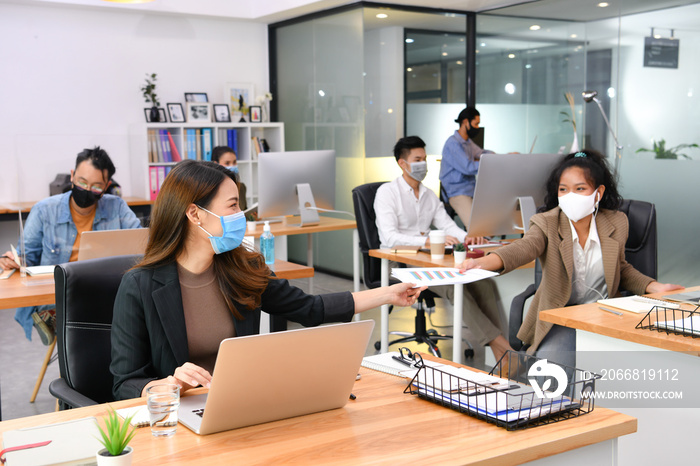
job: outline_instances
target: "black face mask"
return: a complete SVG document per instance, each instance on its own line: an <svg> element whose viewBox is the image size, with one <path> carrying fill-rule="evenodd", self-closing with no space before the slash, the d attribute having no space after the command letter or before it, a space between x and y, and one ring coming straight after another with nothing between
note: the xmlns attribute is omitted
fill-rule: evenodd
<svg viewBox="0 0 700 466"><path fill-rule="evenodd" d="M470 139L472 139L476 137L479 133L479 128L472 127L467 130L467 134Z"/></svg>
<svg viewBox="0 0 700 466"><path fill-rule="evenodd" d="M73 185L71 195L77 206L81 208L86 208L90 207L96 203L103 195L97 195L90 191L82 189L75 185Z"/></svg>

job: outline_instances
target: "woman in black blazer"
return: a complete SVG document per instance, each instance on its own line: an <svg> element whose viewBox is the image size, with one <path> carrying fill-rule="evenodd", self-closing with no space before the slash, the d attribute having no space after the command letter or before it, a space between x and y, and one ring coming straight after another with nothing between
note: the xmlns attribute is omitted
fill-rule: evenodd
<svg viewBox="0 0 700 466"><path fill-rule="evenodd" d="M403 307L413 304L422 289L414 289L409 283L355 293L345 292L315 296L306 294L283 279L277 279L264 262L263 255L240 245L247 225L238 205L238 191L233 173L215 163L186 160L174 167L164 182L152 210L149 240L143 260L124 275L115 302L112 330L112 360L110 369L114 377L113 393L118 400L142 396L148 386L158 383L177 383L183 391L201 385L208 388L219 342L226 337L258 334L261 310L271 314L277 314L306 326L313 326L328 322L349 321L354 314L388 303Z"/></svg>

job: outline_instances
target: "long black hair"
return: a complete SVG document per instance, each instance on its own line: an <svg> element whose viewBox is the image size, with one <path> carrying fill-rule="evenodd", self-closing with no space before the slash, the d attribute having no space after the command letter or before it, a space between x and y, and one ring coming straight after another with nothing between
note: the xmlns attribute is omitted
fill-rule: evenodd
<svg viewBox="0 0 700 466"><path fill-rule="evenodd" d="M586 180L596 188L602 185L605 186L605 192L599 204L600 209L618 210L623 200L617 189L617 183L610 169L605 157L599 152L592 150L585 150L576 153L572 153L566 156L554 169L551 173L546 183L545 210L550 210L558 206L558 192L560 180L563 172L567 169L573 167L578 167L583 169Z"/></svg>

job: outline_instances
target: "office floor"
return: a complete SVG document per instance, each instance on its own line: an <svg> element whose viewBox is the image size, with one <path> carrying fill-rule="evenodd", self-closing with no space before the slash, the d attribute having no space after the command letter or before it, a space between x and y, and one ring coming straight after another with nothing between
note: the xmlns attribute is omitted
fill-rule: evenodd
<svg viewBox="0 0 700 466"><path fill-rule="evenodd" d="M35 403L28 403L42 362L46 352L46 347L42 345L35 332L32 342L27 341L21 328L15 323L13 310L0 310L0 377L2 405L2 419L4 420L44 413L53 411L55 407L55 400L48 391L48 383L58 376L58 362L52 363L48 369ZM317 272L314 280L315 294L351 290L353 281ZM400 308L393 311L390 317L390 330L413 332L415 311L410 308ZM434 326L428 322L429 328L435 328L441 333L452 334L452 308L445 308L441 300L437 300L436 312L431 316ZM503 283L509 276L498 278L503 303L510 303L511 296L507 292L508 287L513 288L515 292L524 289L531 276L532 271L523 271L524 282L517 278L513 284ZM489 349L475 348L476 353L474 358L464 361L468 365L482 369L494 362ZM376 325L367 352L368 356L375 353L373 343L379 340L380 309L378 308L363 313L363 319L375 319ZM451 358L452 343L448 340L439 344L444 357ZM308 279L292 280L295 285L308 292ZM413 350L427 351L427 346L412 343L404 345ZM463 337L470 339L470 333L468 329L464 329ZM340 348L330 348L332 352ZM295 328L293 323L289 328Z"/></svg>

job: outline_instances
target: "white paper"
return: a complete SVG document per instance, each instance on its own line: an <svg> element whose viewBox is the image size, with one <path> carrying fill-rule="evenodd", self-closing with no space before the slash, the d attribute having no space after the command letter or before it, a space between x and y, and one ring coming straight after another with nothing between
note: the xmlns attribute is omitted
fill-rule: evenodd
<svg viewBox="0 0 700 466"><path fill-rule="evenodd" d="M424 286L428 286L451 285L459 283L465 284L492 277L497 276L498 273L489 271L482 269L469 269L462 273L458 268L436 267L438 268L393 268L391 273L393 277L404 283L414 283L417 287Z"/></svg>

